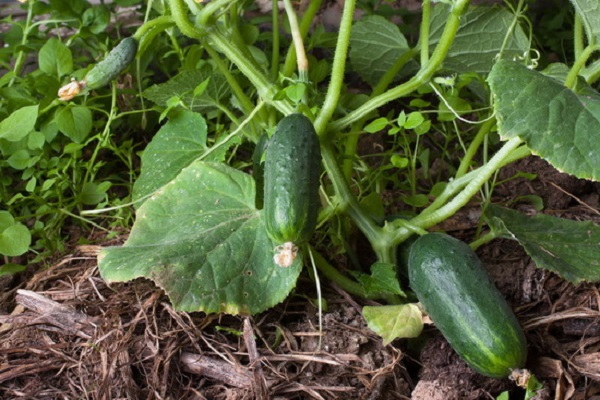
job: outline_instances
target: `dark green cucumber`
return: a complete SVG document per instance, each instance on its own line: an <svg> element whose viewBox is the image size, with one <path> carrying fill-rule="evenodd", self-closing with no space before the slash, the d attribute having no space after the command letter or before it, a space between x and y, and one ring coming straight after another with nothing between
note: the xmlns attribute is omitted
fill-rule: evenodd
<svg viewBox="0 0 600 400"><path fill-rule="evenodd" d="M411 287L437 327L457 353L475 370L484 375L496 378L507 377L513 369L523 368L526 360L526 341L524 333L509 305L488 276L481 262L468 245L450 236L439 233L431 233L421 237L412 244L409 259L409 278Z"/></svg>
<svg viewBox="0 0 600 400"><path fill-rule="evenodd" d="M138 44L137 40L132 37L128 37L123 39L120 43L109 52L104 59L97 63L85 76L84 80L86 88L93 90L107 85L126 69L129 64L133 61L137 52Z"/></svg>
<svg viewBox="0 0 600 400"><path fill-rule="evenodd" d="M279 245L286 243L300 244L307 241L314 231L317 221L319 205L319 189L321 169L321 157L319 141L312 123L306 116L296 113L283 118L277 126L275 132L270 140L266 153L264 183L264 213L267 232L270 238Z"/></svg>

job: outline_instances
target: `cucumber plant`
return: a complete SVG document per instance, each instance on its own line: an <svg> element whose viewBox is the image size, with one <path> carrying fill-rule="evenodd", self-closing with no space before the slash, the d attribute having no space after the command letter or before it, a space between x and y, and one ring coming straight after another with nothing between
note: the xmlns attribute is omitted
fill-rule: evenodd
<svg viewBox="0 0 600 400"><path fill-rule="evenodd" d="M470 7L469 0L423 1L419 29L404 31L374 10L355 21L356 0L345 0L337 35L312 25L323 1L310 1L299 18L290 0L284 0L285 25L277 8L271 15L272 30L263 30L265 17L248 23L250 2L220 0L204 3L180 0L148 3L142 24L131 34L138 45L133 72L143 105L140 120L164 121L142 154L142 167L130 193L137 215L125 246L105 248L99 256L99 270L106 281L124 281L143 276L158 282L178 310L256 314L284 300L295 286L303 265L311 259L320 273L353 295L388 303L384 306L363 308L368 324L387 341L420 334L424 314L399 283L397 248L421 235L425 241L433 227L451 217L470 201L481 201L489 230L471 244L472 249L500 236L519 241L539 267L553 271L573 282L599 280L599 227L550 217L527 217L490 204L492 182L501 167L535 153L574 176L598 181L600 160L598 144L600 97L593 87L600 76L600 64L593 58L600 36L599 16L588 0L571 0L576 17L572 59L542 67L531 37L536 29L526 22L524 0L508 8ZM505 306L500 308L516 336L497 335L502 343L486 355L482 344L470 352L456 349L482 372L503 377L508 369L521 367L524 360L522 336ZM102 94L89 93L72 99L67 105L57 100L42 109L21 107L14 112L36 116L23 135L48 127L45 113L56 108L72 116L71 120L91 121L90 108L97 110L102 104ZM432 265L430 257L444 259L444 270L460 270L462 262L441 245L432 250L416 248L409 258L410 269ZM452 328L435 312L441 301L463 307L459 293L444 290L445 297L424 305L450 339L465 333L474 343L482 332L463 333L467 321ZM130 56L92 67L87 86L110 82L131 60ZM359 233L367 240L376 263L364 266L351 244ZM110 124L130 114L116 114L116 88L114 84L101 143L111 141ZM65 83L82 80L87 69L62 71L51 63L45 68ZM9 117L0 126L0 139L15 142L26 139L10 130L22 118ZM356 153L362 142L372 138L371 134L382 138L372 159ZM271 138L263 158L261 144L256 152L254 178L249 172L253 147L265 133ZM479 265L456 277L457 286L470 287L480 272ZM343 271L329 261L332 255L347 252L350 271ZM383 192L397 193L403 206L391 213ZM475 309L484 323L490 306L482 303ZM361 94L346 90L358 78L361 82ZM155 47L169 42L172 50L160 53ZM86 139L90 129L80 138L65 128L77 143ZM509 342L517 347L512 354L503 353ZM534 224L542 235L531 234L527 226ZM68 45L52 43L63 54ZM486 294L474 292L474 304ZM153 81L146 76L164 77L164 82ZM512 361L505 365L497 361L505 356ZM266 171L261 184L261 160ZM477 263L470 252L469 266ZM142 69L154 60L154 68Z"/></svg>
<svg viewBox="0 0 600 400"><path fill-rule="evenodd" d="M375 14L354 22L355 1L345 1L326 87L311 86L311 65L303 43L323 43L320 30L308 31L321 2L314 0L299 21L289 1L284 2L293 37L285 61L279 59L279 31L272 31L270 64L266 53L259 53L243 39L239 16L245 11L237 4L223 0L204 5L168 0L162 22L175 24L184 36L199 43L225 80L244 115L241 120L229 115L235 126L230 133L208 145L205 138L192 146L166 144L169 137L193 136L197 92L215 99L219 90L206 82L219 75L198 75L193 95L186 96L178 82L191 79L192 73L147 90L149 99L169 111L169 120L145 152L173 154L171 158L144 159L137 194L137 218L126 245L102 250L98 268L107 281L125 281L140 276L150 277L166 290L177 309L211 312L256 313L282 300L292 290L308 249L319 272L352 294L389 302L385 307L364 307L369 325L387 340L418 335L423 325L420 308L409 302L397 279L396 248L416 235L425 235L413 243L408 263L409 284L450 342L479 373L502 378L525 366L526 350L525 337L510 308L486 276L479 261L468 246L441 234L427 234L429 229L448 218L480 193L484 204L489 201L489 184L501 167L536 152L575 176L598 179L599 152L596 144L587 152L578 143L598 122L584 117L600 110L600 98L589 85L598 80L598 65L586 62L595 47L596 30L593 20L584 34L589 43L571 68L565 64L547 73L535 71L536 61L529 34L522 29L523 1L512 11L482 7L470 8L468 0L453 0L447 5L424 1L419 41L413 47L394 24ZM600 279L596 269L585 266L597 255L598 227L586 225L588 257L549 261L546 251L554 252L550 239L580 229L554 218L539 223L553 235L535 237L537 246L531 246L519 218L490 206L485 215L491 230L473 243L473 248L502 235L522 241L536 263L574 281ZM395 138L393 168L405 168L411 196L404 201L410 206L399 219L386 217L378 186L357 178L360 174L356 152L360 137L386 129ZM329 241L342 252L356 230L366 237L377 260L367 271L357 261L353 275L347 275L328 262L319 243ZM276 126L262 157L263 144L259 144L254 162L259 172L264 158L264 182L238 170L224 167L222 150L233 146L232 137L252 143ZM418 170L431 168L431 145L441 136L442 155L459 150L462 156L444 156L448 168L428 190ZM372 93L361 98L341 95L349 60L353 69L373 87ZM250 81L253 91L245 90L231 70ZM487 35L488 41L473 47L472 34ZM584 88L576 89L574 77L585 77ZM256 184L264 186L264 205L256 191ZM555 123L560 123L562 135L551 135ZM166 173L156 173L175 160L175 166ZM388 38L384 42L376 41L373 31ZM279 13L273 12L273 26L279 26ZM556 100L564 110L547 106ZM436 119L422 111L435 109ZM411 102L398 101L413 95ZM183 129L174 134L172 125ZM175 112L174 106L188 110Z"/></svg>

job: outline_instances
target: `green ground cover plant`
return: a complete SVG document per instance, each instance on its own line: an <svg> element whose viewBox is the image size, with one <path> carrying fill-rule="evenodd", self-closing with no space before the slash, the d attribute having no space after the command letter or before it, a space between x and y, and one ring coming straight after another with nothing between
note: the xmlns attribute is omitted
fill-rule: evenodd
<svg viewBox="0 0 600 400"><path fill-rule="evenodd" d="M281 13L276 4L271 15L260 13L250 1L216 0L204 5L190 0L124 1L93 6L84 1L26 1L26 19L12 22L0 57L6 73L0 80L0 132L2 209L0 216L0 253L9 257L62 248L67 221L110 231L132 227L124 246L105 248L98 257L101 275L111 282L147 277L165 290L176 310L255 315L284 300L293 290L304 266L315 279L330 279L354 296L380 301L386 305L364 307L363 316L385 342L420 335L424 315L409 287L400 283L407 270L402 255L412 241L475 200L483 207L483 219L473 249L500 236L518 241L539 267L552 271L571 282L600 281L600 229L590 222L576 222L544 215L528 216L490 202L499 169L534 153L570 175L598 181L600 168L600 97L595 88L599 75L600 7L592 0L572 0L570 48L563 62L548 62L535 44L536 27L527 16L527 1L506 2L502 7L470 6L469 0L423 1L420 12L400 16L406 21L418 21L418 27L393 23L392 9L373 2L346 1L335 33L314 22L323 2L311 1L301 13L287 0ZM270 137L283 117L299 112L311 120L319 140L323 172L319 179L319 216L312 239L298 247L289 266L282 267L273 260L279 246L268 233L262 199L261 176L265 133ZM137 52L101 87L86 87L87 73L126 37L137 41ZM131 26L109 26L110 16L130 6L139 22ZM364 265L353 245L357 236L365 237L374 262ZM360 154L361 143L373 137L380 142L373 154ZM335 265L343 253L348 266ZM543 21L544 35L552 21ZM365 14L355 19L357 8Z"/></svg>

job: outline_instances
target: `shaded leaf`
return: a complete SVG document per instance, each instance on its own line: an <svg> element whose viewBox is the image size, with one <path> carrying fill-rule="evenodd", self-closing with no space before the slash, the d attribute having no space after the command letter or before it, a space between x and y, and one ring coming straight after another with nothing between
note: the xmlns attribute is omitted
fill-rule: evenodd
<svg viewBox="0 0 600 400"><path fill-rule="evenodd" d="M519 136L536 153L560 170L582 178L598 180L600 176L600 95L590 89L581 94L577 94L554 79L532 70L516 62L500 60L493 68L488 79L495 101L494 106L498 123L499 132L504 140Z"/></svg>
<svg viewBox="0 0 600 400"><path fill-rule="evenodd" d="M517 240L523 247L538 267L553 271L565 279L576 284L582 281L600 281L600 227L589 221L583 222L563 219L541 214L532 217L528 217L516 211L490 204L485 213L486 220L492 229L503 237Z"/></svg>
<svg viewBox="0 0 600 400"><path fill-rule="evenodd" d="M353 69L370 85L375 86L388 69L390 69L400 56L409 49L408 43L398 27L393 23L381 16L373 15L363 18L354 24L351 34L349 56Z"/></svg>
<svg viewBox="0 0 600 400"><path fill-rule="evenodd" d="M570 0L574 7L584 26L588 40L589 45L600 44L600 2L597 0Z"/></svg>
<svg viewBox="0 0 600 400"><path fill-rule="evenodd" d="M382 337L385 346L394 340L400 338L412 338L417 337L421 334L423 327L422 314L419 308L416 304L402 304L400 305L374 306L367 306L363 307L363 316L367 322L369 328Z"/></svg>
<svg viewBox="0 0 600 400"><path fill-rule="evenodd" d="M173 97L181 99L191 110L200 112L216 108L222 101L230 96L230 90L224 77L220 74L213 74L211 68L202 68L202 69L183 72L164 83L151 86L143 92L143 96L160 106L167 106L167 101ZM206 87L199 96L194 95L195 89L208 79Z"/></svg>
<svg viewBox="0 0 600 400"><path fill-rule="evenodd" d="M461 18L461 23L453 43L443 63L444 69L459 73L474 72L482 74L487 74L493 66L502 47L509 28L515 17L512 13L503 8L479 7L470 7ZM514 32L510 35L503 52L503 58L510 59L520 57L529 50L529 40L521 27L517 24ZM450 6L439 4L432 10L430 47L432 51L439 41L449 14Z"/></svg>
<svg viewBox="0 0 600 400"><path fill-rule="evenodd" d="M141 206L127 242L123 246L103 249L99 257L99 268L103 278L110 282L127 281L142 276L151 279L164 289L176 309L182 311L203 311L208 313L251 314L260 312L282 301L295 285L303 262L299 256L290 268L278 268L273 260L275 246L268 238L261 213L254 208L254 182L250 176L221 163L195 161Z"/></svg>

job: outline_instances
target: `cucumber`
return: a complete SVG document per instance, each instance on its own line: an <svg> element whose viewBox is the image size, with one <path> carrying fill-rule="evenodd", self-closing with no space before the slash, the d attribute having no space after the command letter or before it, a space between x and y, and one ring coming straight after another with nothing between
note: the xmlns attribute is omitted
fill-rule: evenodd
<svg viewBox="0 0 600 400"><path fill-rule="evenodd" d="M527 352L525 335L509 305L488 276L480 260L467 244L445 234L431 233L420 237L411 246L408 264L410 285L434 323L457 353L476 371L489 377L500 378L509 376L512 370L523 368Z"/></svg>
<svg viewBox="0 0 600 400"><path fill-rule="evenodd" d="M97 63L86 75L83 80L85 87L91 90L99 88L108 84L126 69L129 64L133 61L137 52L138 44L137 40L132 37L128 37L123 39L120 43L109 52L104 59Z"/></svg>
<svg viewBox="0 0 600 400"><path fill-rule="evenodd" d="M299 113L295 113L285 117L279 122L266 150L264 182L264 215L268 237L291 256L291 260L287 259L279 264L287 264L293 262L297 251L296 246L309 240L316 226L319 206L319 191L321 168L321 157L319 141L312 123L307 117Z"/></svg>

